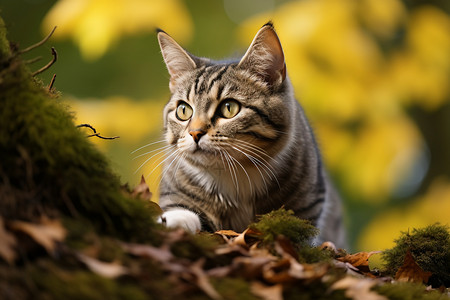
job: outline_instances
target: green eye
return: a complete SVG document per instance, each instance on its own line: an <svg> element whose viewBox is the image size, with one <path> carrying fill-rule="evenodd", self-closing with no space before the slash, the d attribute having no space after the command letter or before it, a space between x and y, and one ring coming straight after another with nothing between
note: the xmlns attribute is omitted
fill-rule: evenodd
<svg viewBox="0 0 450 300"><path fill-rule="evenodd" d="M221 104L220 109L220 111L221 115L225 118L232 118L238 114L240 110L240 105L237 101L233 100L226 100Z"/></svg>
<svg viewBox="0 0 450 300"><path fill-rule="evenodd" d="M191 117L193 113L193 111L190 105L185 102L180 102L182 103L179 103L177 108L176 111L176 116L179 120L184 121L189 120Z"/></svg>

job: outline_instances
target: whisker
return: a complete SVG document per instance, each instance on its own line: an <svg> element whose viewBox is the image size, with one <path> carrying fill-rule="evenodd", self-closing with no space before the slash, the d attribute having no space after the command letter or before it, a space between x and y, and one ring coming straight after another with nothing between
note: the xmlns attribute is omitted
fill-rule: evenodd
<svg viewBox="0 0 450 300"><path fill-rule="evenodd" d="M272 158L264 149L249 142L243 140L237 139L233 139L233 142L238 142L249 147L255 151L256 151L270 159L273 160L273 156Z"/></svg>
<svg viewBox="0 0 450 300"><path fill-rule="evenodd" d="M165 148L159 151L151 156L142 163L134 173L135 174L147 163L154 157L166 151L168 151L173 150L170 147L169 148ZM174 148L177 146L174 145L170 145Z"/></svg>
<svg viewBox="0 0 450 300"><path fill-rule="evenodd" d="M248 173L243 166L237 159L232 156L225 150L228 154L231 160L232 160L238 164L242 169L246 175L246 176L248 180L250 189L250 193L253 193L253 188L252 183L250 177Z"/></svg>
<svg viewBox="0 0 450 300"><path fill-rule="evenodd" d="M170 169L172 165L175 161L179 162L179 158L184 154L180 154L180 151L178 150L173 153L177 153L177 154L172 160L169 165L165 168L164 167L164 171L157 177L160 178L158 186L160 185L164 177ZM149 175L154 171L153 169L152 171ZM158 164L159 165L154 168L156 168L160 165ZM164 162L163 160L161 163Z"/></svg>
<svg viewBox="0 0 450 300"><path fill-rule="evenodd" d="M237 176L236 167L234 163L231 159L231 155L222 147L219 146L222 151L223 155L227 163L228 169L229 169L231 178L234 185L235 186L237 195L239 194L239 182L237 178Z"/></svg>
<svg viewBox="0 0 450 300"><path fill-rule="evenodd" d="M236 147L242 147L239 149L249 151L258 162L263 168L265 172L271 179L275 180L279 188L281 189L281 186L274 172L274 170L271 164L265 159L260 155L263 155L267 157L271 160L274 161L274 159L270 156L269 156L265 150L259 147L248 142L237 139L233 139L233 142L237 142L238 145L235 144ZM270 174L267 173L270 172Z"/></svg>
<svg viewBox="0 0 450 300"><path fill-rule="evenodd" d="M134 160L140 157L147 155L156 151L164 149L167 149L174 146L172 145L167 145L162 147L149 151L144 153L136 156L132 158L134 159L131 160Z"/></svg>
<svg viewBox="0 0 450 300"><path fill-rule="evenodd" d="M130 153L131 154L133 154L142 149L158 143L163 143L167 141L164 140L158 140L160 141L156 141L145 145L138 148Z"/></svg>
<svg viewBox="0 0 450 300"><path fill-rule="evenodd" d="M261 162L257 159L251 155L238 148L234 146L231 147L244 155L249 159L249 161L253 163L258 171L263 181L263 183L265 187L266 193L268 193L268 187L264 176L259 166L258 167L258 163L261 164ZM267 172L268 171L264 170L267 175L270 176Z"/></svg>
<svg viewBox="0 0 450 300"><path fill-rule="evenodd" d="M147 176L150 176L159 166L170 158L174 155L179 153L179 151L181 150L177 149L155 166L152 170Z"/></svg>

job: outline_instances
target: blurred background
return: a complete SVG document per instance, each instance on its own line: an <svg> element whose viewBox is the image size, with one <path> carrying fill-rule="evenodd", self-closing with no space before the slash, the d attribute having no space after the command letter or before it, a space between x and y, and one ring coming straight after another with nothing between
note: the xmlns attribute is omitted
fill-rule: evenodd
<svg viewBox="0 0 450 300"><path fill-rule="evenodd" d="M51 60L51 46L55 47L59 55L57 63L39 77L48 86L53 75L57 76L54 85L74 114L76 124L89 123L105 136L121 136L115 140L91 139L108 157L118 175L133 187L144 174L154 194L156 202L163 151L145 152L158 149L163 144L157 143L139 150L144 145L161 140L162 109L169 96L168 83L169 77L159 51L155 33L155 27L162 28L193 54L219 59L243 54L259 28L269 20L274 22L285 52L288 73L293 83L297 98L303 106L315 130L328 168L345 201L346 222L353 251L380 250L390 247L400 232L438 222L450 224L450 2L446 0L421 1L417 0L192 0L0 0L0 13L9 29L9 39L24 48L41 40L57 25L56 32L45 45L25 55L25 60L43 56L40 60L29 65L35 71Z"/></svg>

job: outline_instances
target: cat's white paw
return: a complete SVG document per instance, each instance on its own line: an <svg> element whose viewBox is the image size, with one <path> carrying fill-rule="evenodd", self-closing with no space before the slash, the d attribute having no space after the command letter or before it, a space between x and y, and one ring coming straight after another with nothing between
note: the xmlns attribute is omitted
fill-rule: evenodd
<svg viewBox="0 0 450 300"><path fill-rule="evenodd" d="M160 223L164 223L167 227L173 228L180 227L192 233L195 233L201 229L201 224L198 215L193 212L186 209L173 209L163 213L159 221Z"/></svg>

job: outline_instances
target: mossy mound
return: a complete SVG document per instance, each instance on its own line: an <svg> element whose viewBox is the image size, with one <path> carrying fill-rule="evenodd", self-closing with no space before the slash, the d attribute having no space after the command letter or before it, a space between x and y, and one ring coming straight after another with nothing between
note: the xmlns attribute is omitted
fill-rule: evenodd
<svg viewBox="0 0 450 300"><path fill-rule="evenodd" d="M311 241L319 232L309 221L300 219L294 216L294 212L290 210L287 211L283 208L282 208L261 216L260 215L258 222L252 224L248 227L262 233L262 239L264 243L273 243L277 236L284 236L290 240L295 244L302 245L308 245Z"/></svg>
<svg viewBox="0 0 450 300"><path fill-rule="evenodd" d="M438 224L434 224L424 228L414 229L410 232L402 232L401 236L395 241L396 245L394 248L384 251L383 255L383 259L386 263L385 267L393 276L402 265L404 261L406 253L409 251L418 265L424 270L432 273L429 283L436 287L443 286L450 287L450 235L448 226Z"/></svg>
<svg viewBox="0 0 450 300"><path fill-rule="evenodd" d="M18 50L10 46L6 39L6 30L0 18L0 158L0 216L6 219L34 220L43 216L77 218L93 224L98 231L122 237L127 240L145 241L153 239L150 228L154 227L154 214L143 202L132 199L119 192L120 188L120 180L112 172L105 158L74 125L72 116L64 105L36 81L22 61Z"/></svg>

